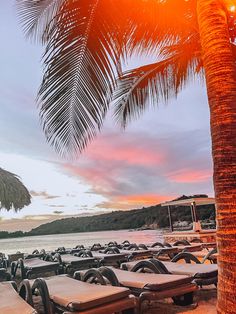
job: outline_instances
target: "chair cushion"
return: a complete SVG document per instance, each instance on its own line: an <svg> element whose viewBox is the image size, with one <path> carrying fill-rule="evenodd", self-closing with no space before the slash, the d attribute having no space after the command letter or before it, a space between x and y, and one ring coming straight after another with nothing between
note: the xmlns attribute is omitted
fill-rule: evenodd
<svg viewBox="0 0 236 314"><path fill-rule="evenodd" d="M106 286L97 285L75 280L64 275L56 276L45 278L48 287L50 298L54 302L59 305L67 309L76 310L85 310L104 304L115 301L120 299L125 298L130 295L130 291L127 288Z"/></svg>
<svg viewBox="0 0 236 314"><path fill-rule="evenodd" d="M184 250L188 252L192 252L201 251L202 249L202 244L193 244L191 245L184 245L172 246L172 248L177 248L179 252L182 252Z"/></svg>
<svg viewBox="0 0 236 314"><path fill-rule="evenodd" d="M218 272L218 268L216 264L193 264L166 262L162 262L165 266L170 272L174 274L185 275L193 276L195 278L199 278L204 277L204 278L217 276Z"/></svg>
<svg viewBox="0 0 236 314"><path fill-rule="evenodd" d="M51 262L42 260L38 258L31 258L33 259L28 259L24 260L24 267L27 269L33 269L31 270L38 269L53 268L54 270L54 266L56 269L59 265L59 263L55 262Z"/></svg>
<svg viewBox="0 0 236 314"><path fill-rule="evenodd" d="M108 254L96 252L93 252L93 257L100 260L103 259L107 261L118 261L127 257L128 254L126 253L127 254L122 253L112 254Z"/></svg>
<svg viewBox="0 0 236 314"><path fill-rule="evenodd" d="M154 254L156 254L162 252L162 254L176 253L180 252L179 251L178 247L163 247L165 248L159 247L155 247L151 248L150 246L149 251L152 252Z"/></svg>
<svg viewBox="0 0 236 314"><path fill-rule="evenodd" d="M182 285L192 283L193 278L183 275L173 275L163 274L143 273L133 272L112 268L118 279L121 285L130 288L145 289L157 291L162 291L168 289L175 288Z"/></svg>
<svg viewBox="0 0 236 314"><path fill-rule="evenodd" d="M79 257L68 254L64 254L66 255L61 255L62 262L65 264L80 265L84 265L82 264L86 265L88 263L94 262L95 260L95 258L91 257Z"/></svg>
<svg viewBox="0 0 236 314"><path fill-rule="evenodd" d="M5 314L32 314L37 312L25 301L21 298L13 287L10 282L5 282L0 284L0 313Z"/></svg>
<svg viewBox="0 0 236 314"><path fill-rule="evenodd" d="M190 276L194 278L207 278L216 277L218 272L218 268L216 264L198 264L178 263L162 261L162 262L168 270L170 272L175 275L185 275ZM131 270L137 263L137 261L131 261L133 262L122 263L121 267L121 269L123 265L129 270Z"/></svg>

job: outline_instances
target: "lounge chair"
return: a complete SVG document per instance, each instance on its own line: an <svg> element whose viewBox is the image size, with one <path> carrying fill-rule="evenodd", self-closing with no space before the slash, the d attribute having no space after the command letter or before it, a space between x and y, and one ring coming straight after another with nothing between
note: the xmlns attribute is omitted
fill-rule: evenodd
<svg viewBox="0 0 236 314"><path fill-rule="evenodd" d="M184 251L190 252L201 251L202 249L202 244L195 244L195 243L191 245L188 241L183 240L181 241L177 241L172 245L166 242L164 243L157 242L151 245L152 246L147 249L157 258L163 260L170 260L179 253Z"/></svg>
<svg viewBox="0 0 236 314"><path fill-rule="evenodd" d="M120 253L122 253L128 255L129 260L136 259L152 257L152 252L144 245L143 244L139 245L134 244L130 244L129 246L120 250L119 249Z"/></svg>
<svg viewBox="0 0 236 314"><path fill-rule="evenodd" d="M7 260L7 259L4 253L0 253L0 268L7 268L8 265Z"/></svg>
<svg viewBox="0 0 236 314"><path fill-rule="evenodd" d="M90 247L87 249L93 251L98 251L104 249L105 247L99 243L96 243L94 244Z"/></svg>
<svg viewBox="0 0 236 314"><path fill-rule="evenodd" d="M202 264L208 262L213 264L217 264L217 259L218 255L217 252L217 248L214 248L210 250L206 249L201 250L203 251L192 252L192 256L193 254Z"/></svg>
<svg viewBox="0 0 236 314"><path fill-rule="evenodd" d="M150 259L149 262L153 263L157 269L156 272L159 273L166 274L185 275L189 276L194 279L194 282L200 286L215 284L217 284L218 276L218 270L217 265L213 264L201 264L192 254L185 252L179 254L171 261L162 261L155 259ZM138 262L140 263L134 262L123 263L121 266L122 269L127 270L134 270L144 268L146 264L147 260ZM176 263L179 261L184 261L187 263ZM191 260L194 264L189 263Z"/></svg>
<svg viewBox="0 0 236 314"><path fill-rule="evenodd" d="M6 281L10 281L11 279L11 275L7 270L6 268L0 268L0 282Z"/></svg>
<svg viewBox="0 0 236 314"><path fill-rule="evenodd" d="M195 243L191 244L187 241L183 241L177 241L171 245L169 243L165 243L165 247L166 246L174 248L177 248L179 252L192 252L201 251L203 248L201 243Z"/></svg>
<svg viewBox="0 0 236 314"><path fill-rule="evenodd" d="M44 249L40 250L40 251L36 249L37 250L34 250L31 254L27 254L23 257L26 259L33 258L37 258L35 257L40 258L44 258L46 255L46 251Z"/></svg>
<svg viewBox="0 0 236 314"><path fill-rule="evenodd" d="M11 273L14 279L19 268L21 272L21 279L29 278L33 275L38 275L44 273L53 272L56 274L60 273L60 271L62 271L61 265L57 262L48 261L37 258L33 258L29 259L20 259L16 262L11 263Z"/></svg>
<svg viewBox="0 0 236 314"><path fill-rule="evenodd" d="M91 268L97 266L97 260L93 257L82 257L76 256L69 254L65 254L61 255L58 253L53 256L53 261L57 261L64 269L64 272L70 274L74 273L74 271L82 269L86 269Z"/></svg>
<svg viewBox="0 0 236 314"><path fill-rule="evenodd" d="M82 245L77 245L76 247L71 249L70 254L73 254L81 252L80 251L85 249L86 248Z"/></svg>
<svg viewBox="0 0 236 314"><path fill-rule="evenodd" d="M45 314L63 313L84 314L110 314L118 312L121 313L127 313L126 310L130 310L129 313L136 313L138 307L137 300L131 293L129 289L125 288L96 285L70 278L65 275L60 275L42 279L42 278L30 281L32 294L28 294L32 302L32 297L35 293L39 294L42 298L43 305ZM28 280L21 282L20 291L28 285Z"/></svg>
<svg viewBox="0 0 236 314"><path fill-rule="evenodd" d="M188 242L192 243L203 243L203 241L199 238L194 238Z"/></svg>
<svg viewBox="0 0 236 314"><path fill-rule="evenodd" d="M120 266L121 263L127 261L127 258L128 254L122 253L120 253L113 249L111 252L111 248L107 248L106 250L101 252L97 251L94 251L92 252L88 250L84 250L80 251L77 255L76 253L75 256L84 257L92 257L98 260L99 266L103 266L107 265L112 266L110 265L116 266Z"/></svg>
<svg viewBox="0 0 236 314"><path fill-rule="evenodd" d="M10 266L12 262L18 261L21 257L23 260L24 256L24 253L18 252L17 252L13 254L8 254L8 258L7 263L8 261L8 266Z"/></svg>
<svg viewBox="0 0 236 314"><path fill-rule="evenodd" d="M129 288L133 294L139 297L140 306L139 310L142 314L142 305L144 301L158 300L166 298L172 298L177 305L188 305L193 303L193 292L198 289L196 284L192 282L193 278L183 275L167 275L152 273L144 273L127 271L110 267L101 267L98 269L93 269L86 272L76 272L74 276L83 280L84 281L97 280L95 279L102 275L103 280L110 283L113 286L120 286ZM151 263L146 263L146 267L155 272L155 266Z"/></svg>
<svg viewBox="0 0 236 314"><path fill-rule="evenodd" d="M4 283L0 283L0 313L3 314L37 314L37 312L33 307L33 306L24 301L24 300L17 292L16 282L5 282ZM21 292L24 294L24 291Z"/></svg>

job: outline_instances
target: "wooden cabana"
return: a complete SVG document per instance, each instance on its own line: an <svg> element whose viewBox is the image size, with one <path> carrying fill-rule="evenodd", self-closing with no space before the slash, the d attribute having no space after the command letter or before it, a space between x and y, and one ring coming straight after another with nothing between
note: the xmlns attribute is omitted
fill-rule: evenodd
<svg viewBox="0 0 236 314"><path fill-rule="evenodd" d="M190 240L193 238L200 238L205 242L207 237L207 241L211 241L215 239L216 230L215 229L207 230L203 230L201 227L200 221L199 220L197 207L199 206L210 205L215 205L215 200L214 198L202 197L197 197L195 198L190 198L171 201L168 201L161 204L161 206L166 207L168 208L168 212L170 228L170 233L165 235L165 238L171 237L171 239L175 240L185 239ZM173 224L173 222L171 212L172 207L176 207L178 206L188 206L190 207L193 226L193 227L192 231L174 231Z"/></svg>

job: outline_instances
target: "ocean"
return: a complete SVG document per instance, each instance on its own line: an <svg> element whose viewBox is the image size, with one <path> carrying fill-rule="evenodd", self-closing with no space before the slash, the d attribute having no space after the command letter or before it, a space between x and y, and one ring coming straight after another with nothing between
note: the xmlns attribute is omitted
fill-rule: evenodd
<svg viewBox="0 0 236 314"><path fill-rule="evenodd" d="M160 230L148 230L136 231L120 230L118 231L105 231L82 233L57 234L51 235L35 236L18 238L4 239L0 239L0 252L7 254L11 254L19 251L23 253L32 253L36 249L40 250L44 249L47 251L53 250L59 247L73 248L77 245L89 246L95 243L105 244L111 241L115 241L119 243L123 242L124 240L128 240L132 243L142 244L140 243L149 244L159 241L163 242L163 232Z"/></svg>

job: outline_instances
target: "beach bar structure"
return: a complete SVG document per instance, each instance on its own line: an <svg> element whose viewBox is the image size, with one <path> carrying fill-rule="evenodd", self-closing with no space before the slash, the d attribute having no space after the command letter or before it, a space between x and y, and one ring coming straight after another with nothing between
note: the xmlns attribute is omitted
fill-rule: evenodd
<svg viewBox="0 0 236 314"><path fill-rule="evenodd" d="M168 208L168 212L170 228L170 232L164 234L164 238L166 242L171 242L179 240L186 240L190 241L195 238L199 238L204 242L216 242L216 229L202 229L201 224L198 217L198 212L197 207L207 205L215 205L215 199L206 197L198 197L196 198L191 198L171 201L162 203L161 206ZM177 207L180 206L190 206L193 227L192 230L184 231L174 231L171 210L173 207Z"/></svg>

